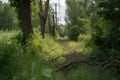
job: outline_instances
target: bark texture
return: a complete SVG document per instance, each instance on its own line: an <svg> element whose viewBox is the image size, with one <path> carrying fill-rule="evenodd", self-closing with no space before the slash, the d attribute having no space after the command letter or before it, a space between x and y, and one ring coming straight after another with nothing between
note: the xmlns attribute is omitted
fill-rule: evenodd
<svg viewBox="0 0 120 80"><path fill-rule="evenodd" d="M26 42L26 38L33 34L33 29L31 21L31 12L30 5L31 1L29 0L17 0L18 11L19 15L20 22L22 27L23 37L23 42Z"/></svg>

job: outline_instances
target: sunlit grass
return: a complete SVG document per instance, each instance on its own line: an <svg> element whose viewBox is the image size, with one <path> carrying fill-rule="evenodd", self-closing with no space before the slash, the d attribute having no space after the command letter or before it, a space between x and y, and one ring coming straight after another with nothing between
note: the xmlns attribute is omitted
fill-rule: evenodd
<svg viewBox="0 0 120 80"><path fill-rule="evenodd" d="M13 37L19 32L12 30L14 31L2 31L1 29L0 34L0 39L9 38Z"/></svg>
<svg viewBox="0 0 120 80"><path fill-rule="evenodd" d="M74 50L75 50L79 53L87 56L90 55L91 51L92 53L92 47L89 46L91 38L91 35L88 34L88 35L81 34L80 36L79 34L78 41L70 41L68 42L68 46L69 50L73 51Z"/></svg>
<svg viewBox="0 0 120 80"><path fill-rule="evenodd" d="M47 60L55 58L58 56L61 56L64 52L63 47L56 42L53 38L54 37L48 36L50 35L45 35L45 37L43 40L41 37L38 31L37 33L35 33L32 39L31 39L29 44L28 45L29 50L30 49L35 47L40 46L41 48L41 52L43 53L42 56L45 57L43 58ZM36 52L40 55L42 54L40 52ZM30 47L31 45L31 48L29 48Z"/></svg>

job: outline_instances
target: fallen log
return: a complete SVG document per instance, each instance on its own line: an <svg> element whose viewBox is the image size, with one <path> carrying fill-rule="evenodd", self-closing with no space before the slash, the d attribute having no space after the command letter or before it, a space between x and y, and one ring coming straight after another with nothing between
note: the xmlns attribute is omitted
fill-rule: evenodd
<svg viewBox="0 0 120 80"><path fill-rule="evenodd" d="M82 55L78 54L78 52L74 51L73 52L65 54L66 55L59 56L54 59L51 60L55 62L55 60L56 62L58 58L59 59L61 57L67 58L65 59L67 60L61 63L58 63L54 64L56 72L57 71L59 71L64 69L70 66L72 66L76 64L87 64L89 66L95 66L99 68L101 70L105 70L103 69L109 68L115 63L120 64L120 61L115 59L112 57L111 57L106 60L102 62L96 62L89 59L91 58L88 58Z"/></svg>
<svg viewBox="0 0 120 80"><path fill-rule="evenodd" d="M85 63L83 64L93 65L97 63L92 62L87 58L81 55L79 55L76 51L65 55L60 56L66 58L66 61L62 63L59 63L55 64L55 70L58 71L68 67L68 66L73 65L79 63L77 64L81 64ZM53 60L58 61L56 59L60 58L58 56L57 58Z"/></svg>

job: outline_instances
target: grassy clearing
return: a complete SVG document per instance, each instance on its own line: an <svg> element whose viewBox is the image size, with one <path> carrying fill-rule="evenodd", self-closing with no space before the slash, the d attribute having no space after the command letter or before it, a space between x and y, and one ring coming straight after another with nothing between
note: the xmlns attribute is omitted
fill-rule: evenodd
<svg viewBox="0 0 120 80"><path fill-rule="evenodd" d="M11 38L15 36L18 32L16 31L0 31L0 40L6 38Z"/></svg>

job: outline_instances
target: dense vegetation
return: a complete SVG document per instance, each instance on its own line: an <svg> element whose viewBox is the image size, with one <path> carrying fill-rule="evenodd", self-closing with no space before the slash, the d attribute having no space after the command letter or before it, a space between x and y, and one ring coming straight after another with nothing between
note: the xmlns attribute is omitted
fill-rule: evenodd
<svg viewBox="0 0 120 80"><path fill-rule="evenodd" d="M9 0L11 3L2 3L0 0L0 80L120 80L120 22L119 18L120 14L120 0L100 0L102 1L96 0L66 0L67 9L66 10L66 24L62 25L58 25L55 20L56 16L54 10L49 4L49 0L43 3L42 0L32 0L32 2L29 0L23 1L25 0ZM16 8L16 9L10 7L10 5ZM22 11L26 10L25 13ZM45 12L43 11L45 7ZM17 16L18 18L20 20L17 20ZM27 16L25 15L30 14Z"/></svg>
<svg viewBox="0 0 120 80"><path fill-rule="evenodd" d="M18 27L17 23L18 23L16 15L14 8L10 8L10 5L6 3L2 4L2 2L0 2L0 29L3 30L8 30L17 29L18 28L17 25Z"/></svg>

